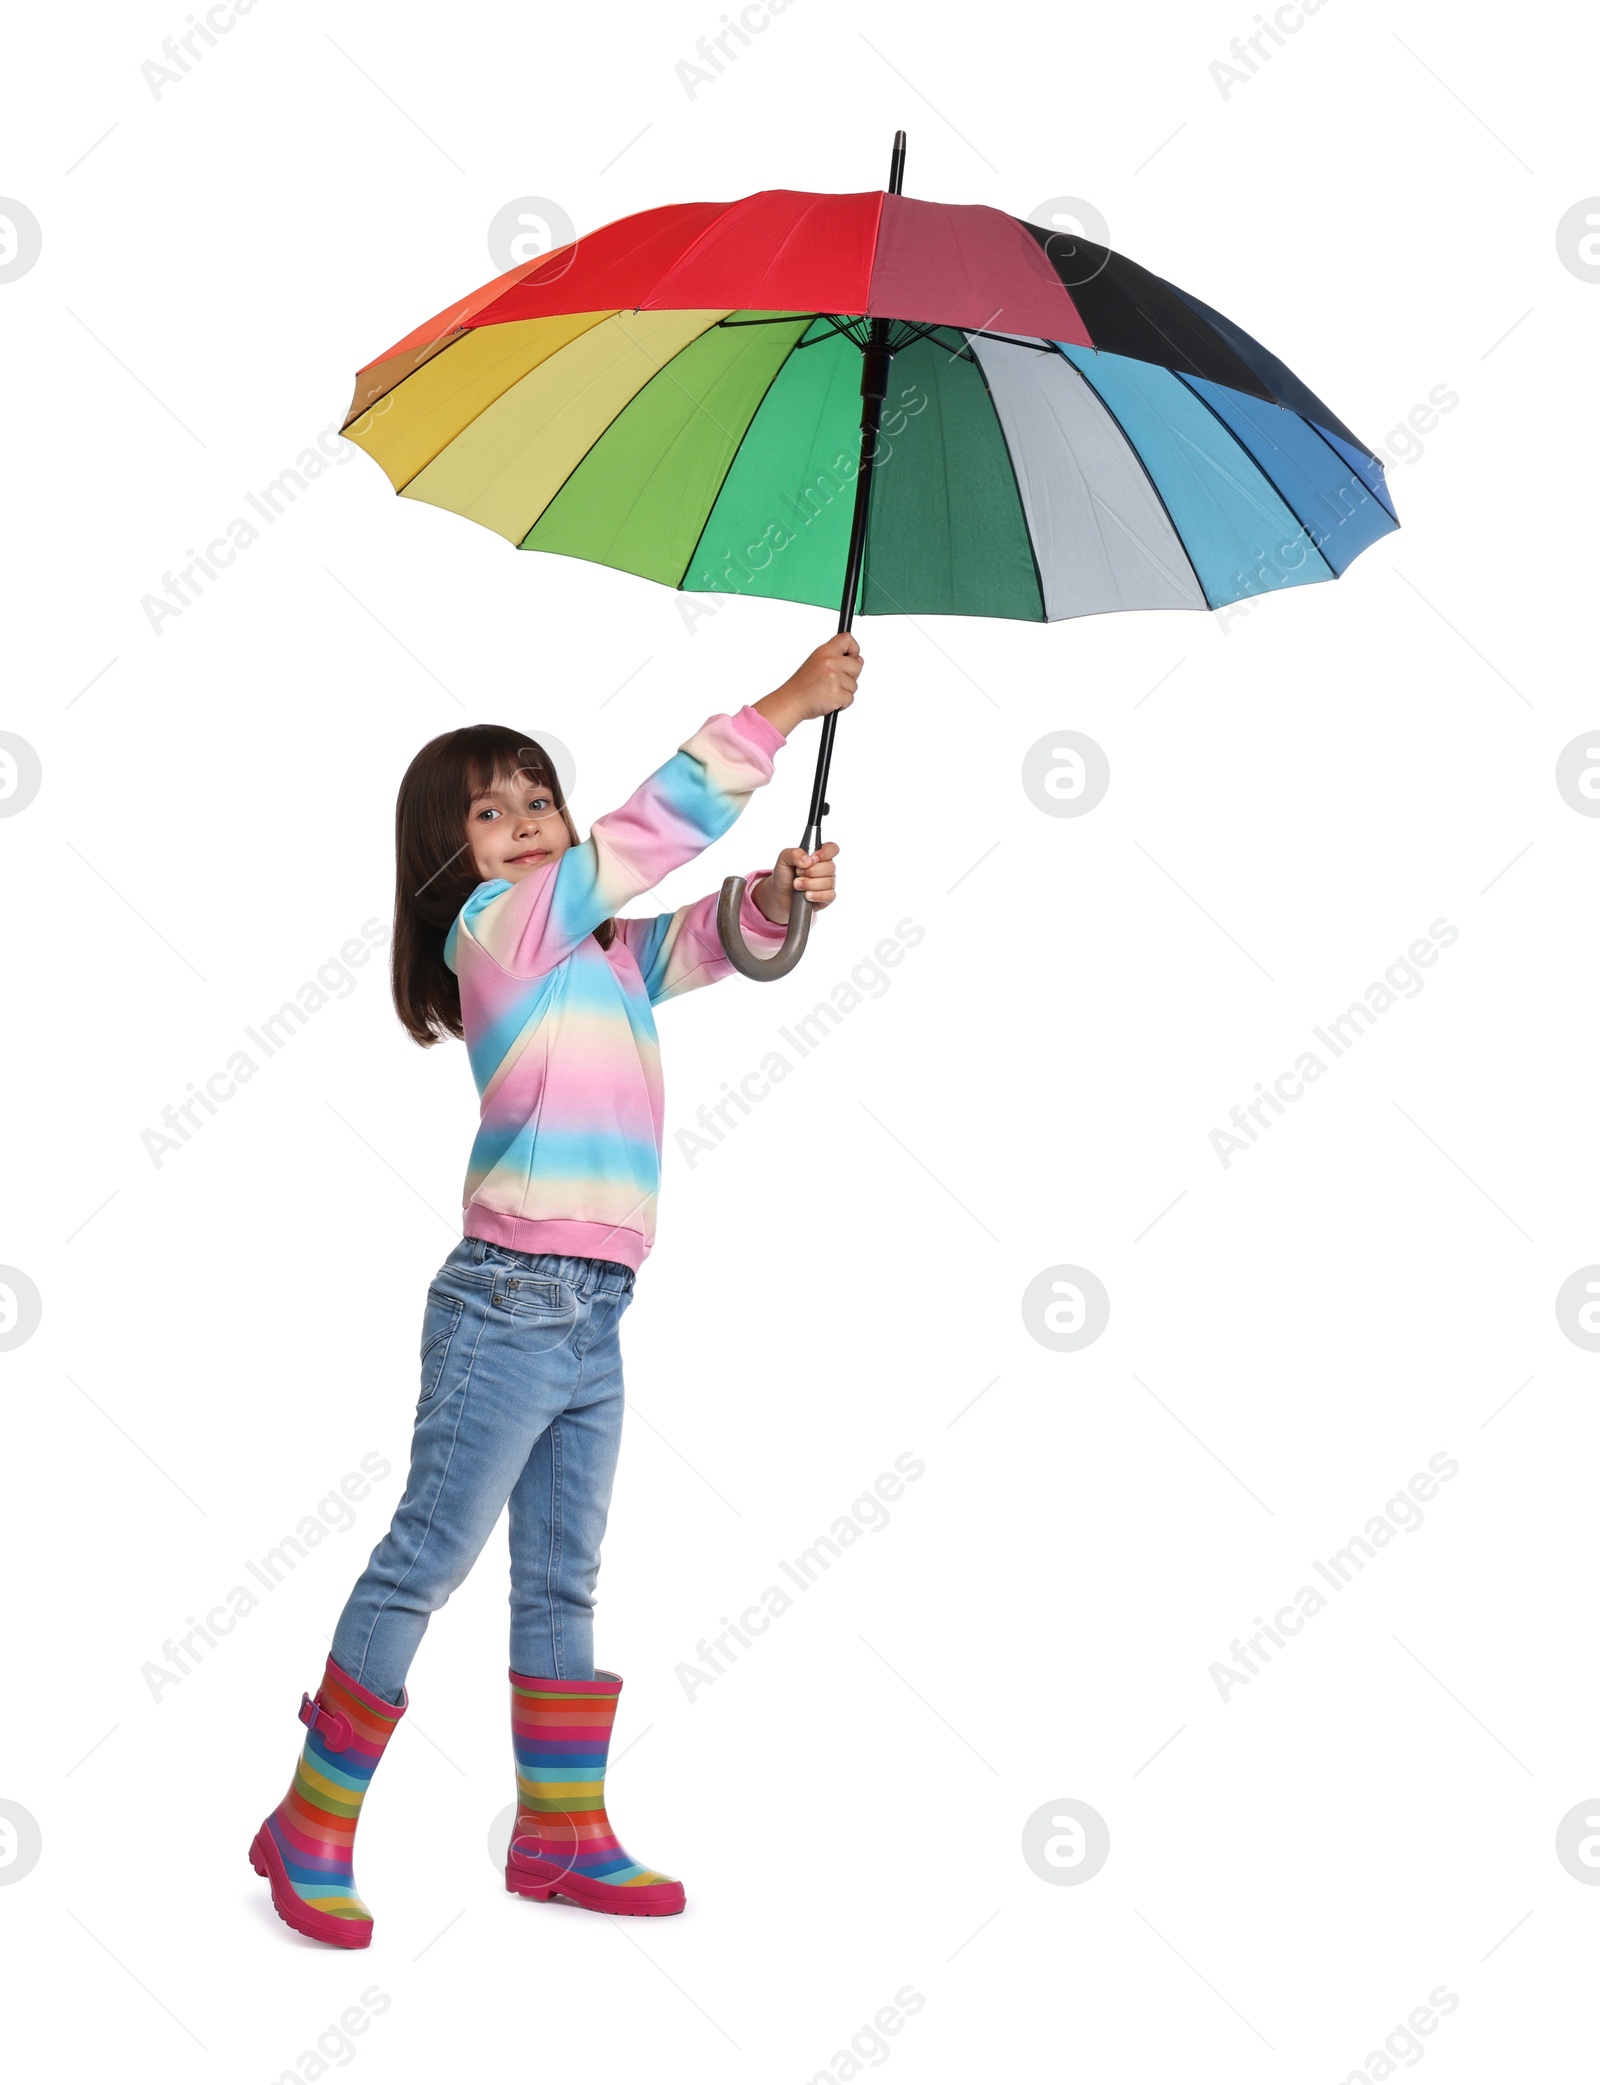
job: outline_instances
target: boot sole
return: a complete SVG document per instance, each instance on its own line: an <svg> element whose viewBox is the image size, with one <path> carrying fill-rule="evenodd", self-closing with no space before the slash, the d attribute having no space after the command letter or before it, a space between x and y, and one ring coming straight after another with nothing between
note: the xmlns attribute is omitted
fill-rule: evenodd
<svg viewBox="0 0 1600 2085"><path fill-rule="evenodd" d="M641 1885L635 1888L591 1882L553 1867L544 1872L509 1862L506 1871L506 1889L510 1893L541 1902L560 1897L585 1909L610 1914L656 1917L680 1914L685 1908L685 1895L680 1884Z"/></svg>
<svg viewBox="0 0 1600 2085"><path fill-rule="evenodd" d="M276 1844L264 1823L252 1840L248 1860L256 1874L269 1881L273 1905L281 1921L303 1936L343 1949L362 1949L370 1946L373 1928L371 1921L337 1919L306 1905L293 1890Z"/></svg>

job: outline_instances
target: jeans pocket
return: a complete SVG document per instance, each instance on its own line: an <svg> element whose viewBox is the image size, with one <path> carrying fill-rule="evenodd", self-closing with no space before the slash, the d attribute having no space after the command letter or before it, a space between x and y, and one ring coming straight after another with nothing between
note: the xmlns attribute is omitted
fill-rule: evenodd
<svg viewBox="0 0 1600 2085"><path fill-rule="evenodd" d="M574 1322L578 1311L578 1298L566 1283L552 1277L510 1272L496 1277L491 1292L491 1305L497 1312L538 1325L552 1326Z"/></svg>
<svg viewBox="0 0 1600 2085"><path fill-rule="evenodd" d="M425 1404L434 1396L443 1374L454 1335L462 1317L464 1306L462 1300L437 1287L430 1287L423 1322L420 1351L420 1386L419 1405Z"/></svg>

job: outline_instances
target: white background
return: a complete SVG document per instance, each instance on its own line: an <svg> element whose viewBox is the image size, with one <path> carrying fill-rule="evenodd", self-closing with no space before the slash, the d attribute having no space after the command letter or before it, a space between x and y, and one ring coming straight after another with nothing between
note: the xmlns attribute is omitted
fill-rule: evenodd
<svg viewBox="0 0 1600 2085"><path fill-rule="evenodd" d="M0 289L6 408L7 729L38 751L44 787L0 832L10 985L2 1261L38 1286L41 1328L0 1360L7 1658L0 1797L38 1822L42 1856L0 1893L5 2053L22 2074L257 2080L374 2073L816 2080L866 2073L1278 2080L1574 2074L1600 1901L1556 1859L1559 1820L1596 1796L1593 1559L1596 1359L1557 1325L1557 1288L1600 1256L1594 1207L1595 825L1556 792L1560 750L1593 728L1593 344L1600 288L1562 264L1556 224L1600 183L1591 145L1595 34L1572 6L1520 28L1444 6L1332 0L1226 95L1213 74L1251 5L960 14L798 0L692 95L678 72L722 10L628 4L593 13L261 2L159 98L142 75L184 7L27 11L11 25L0 182L43 226L39 263ZM1389 470L1404 527L1329 584L1219 616L1134 614L1054 625L872 618L830 788L842 894L789 981L727 984L662 1009L668 1136L659 1236L623 1333L632 1408L600 1581L597 1656L625 1677L609 1798L626 1845L687 1883L684 1918L619 1922L505 1895L487 1841L511 1796L503 1532L429 1633L362 1824L357 1873L378 1925L366 1956L319 1949L279 1924L244 1849L288 1781L335 1617L402 1484L424 1288L451 1241L476 1101L461 1048L419 1052L396 1025L378 962L158 1167L141 1139L391 898L393 794L426 737L483 718L563 740L585 830L706 718L773 688L833 626L822 611L747 601L686 625L683 596L608 570L530 555L391 489L351 451L158 636L140 601L344 415L354 369L493 273L488 223L513 198L551 198L581 231L665 201L881 186L894 127L910 132L907 193L1026 213L1062 194L1092 202L1116 246L1234 317L1378 447L1441 385L1460 401ZM926 938L720 1148L690 1167L675 1135L903 918ZM676 1669L907 1452L926 1474L740 1662L688 1699ZM1440 917L1459 939L1356 1047L1226 1168L1210 1136ZM141 1672L368 1455L393 1467L356 1516L158 1700ZM1223 1701L1209 1669L1441 1453L1460 1471L1304 1632ZM815 748L807 726L735 831L637 911L682 901L799 837ZM1069 728L1105 749L1112 788L1084 818L1045 816L1020 786L1028 749ZM1023 1290L1068 1263L1106 1284L1110 1326L1076 1353L1030 1336ZM1026 1821L1069 1798L1106 1820L1106 1866L1056 1887L1023 1859ZM1373 2053L1441 1985L1459 2002L1421 2038ZM850 2042L907 1985L923 2002L891 2038ZM316 2042L367 1991L365 2032Z"/></svg>

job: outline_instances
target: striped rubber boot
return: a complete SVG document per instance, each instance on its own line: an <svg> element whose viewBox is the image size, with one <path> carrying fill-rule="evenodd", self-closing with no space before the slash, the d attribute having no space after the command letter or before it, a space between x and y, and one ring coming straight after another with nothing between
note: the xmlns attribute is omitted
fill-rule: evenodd
<svg viewBox="0 0 1600 2085"><path fill-rule="evenodd" d="M250 1861L257 1874L267 1877L278 1916L299 1933L343 1948L364 1948L371 1943L372 1917L355 1889L352 1862L355 1832L371 1776L409 1702L403 1688L401 1704L390 1703L349 1677L330 1657L315 1700L303 1695L299 1716L309 1729L291 1787L276 1809L264 1820L250 1847Z"/></svg>
<svg viewBox="0 0 1600 2085"><path fill-rule="evenodd" d="M519 1803L505 1873L509 1892L546 1901L556 1894L593 1910L652 1916L670 1915L685 1909L682 1883L634 1861L620 1845L607 1816L603 1792L608 1748L622 1682L617 1675L601 1671L592 1682L527 1676L511 1671L512 1717Z"/></svg>

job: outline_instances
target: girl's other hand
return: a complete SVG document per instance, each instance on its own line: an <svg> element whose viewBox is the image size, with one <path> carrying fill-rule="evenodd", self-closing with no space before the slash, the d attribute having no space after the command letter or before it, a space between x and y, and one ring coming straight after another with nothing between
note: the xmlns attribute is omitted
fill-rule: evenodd
<svg viewBox="0 0 1600 2085"><path fill-rule="evenodd" d="M859 645L851 632L837 633L812 652L787 682L752 706L787 737L800 722L849 707L854 700L856 684L864 662Z"/></svg>
<svg viewBox="0 0 1600 2085"><path fill-rule="evenodd" d="M831 904L836 896L834 859L840 850L837 842L828 842L810 853L796 847L783 849L770 876L759 879L751 895L759 911L774 925L788 924L792 891L798 889L815 910Z"/></svg>

